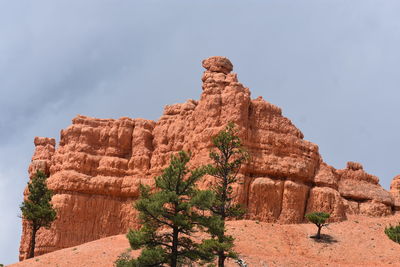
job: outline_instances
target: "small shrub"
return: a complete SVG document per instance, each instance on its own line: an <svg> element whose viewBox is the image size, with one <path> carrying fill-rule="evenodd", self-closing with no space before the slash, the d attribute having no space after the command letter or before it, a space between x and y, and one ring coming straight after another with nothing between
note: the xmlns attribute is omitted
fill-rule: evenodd
<svg viewBox="0 0 400 267"><path fill-rule="evenodd" d="M134 265L132 261L132 257L130 255L129 251L128 251L119 255L117 259L114 263L114 266L117 267L134 267Z"/></svg>
<svg viewBox="0 0 400 267"><path fill-rule="evenodd" d="M320 239L321 237L320 233L323 226L324 227L328 225L328 224L325 223L328 218L329 220L330 215L329 213L321 212L313 212L305 215L306 218L311 222L315 224L318 228L317 234L316 234L315 238Z"/></svg>
<svg viewBox="0 0 400 267"><path fill-rule="evenodd" d="M240 267L248 267L247 263L243 260L243 259L239 258L235 261Z"/></svg>
<svg viewBox="0 0 400 267"><path fill-rule="evenodd" d="M387 236L393 241L397 243L400 243L400 224L396 226L392 226L386 227L384 231Z"/></svg>

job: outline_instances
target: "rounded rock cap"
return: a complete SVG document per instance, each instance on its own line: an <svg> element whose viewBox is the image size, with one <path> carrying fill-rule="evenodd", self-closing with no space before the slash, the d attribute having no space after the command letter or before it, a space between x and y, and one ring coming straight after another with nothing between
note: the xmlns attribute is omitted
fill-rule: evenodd
<svg viewBox="0 0 400 267"><path fill-rule="evenodd" d="M221 72L225 74L229 74L233 69L233 66L230 60L227 58L226 57L214 56L215 57L210 57L202 61L202 66L209 71L214 72Z"/></svg>

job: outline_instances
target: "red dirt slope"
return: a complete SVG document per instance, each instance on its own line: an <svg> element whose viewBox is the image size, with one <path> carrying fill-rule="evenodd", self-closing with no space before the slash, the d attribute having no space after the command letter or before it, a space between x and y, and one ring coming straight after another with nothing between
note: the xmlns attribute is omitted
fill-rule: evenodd
<svg viewBox="0 0 400 267"><path fill-rule="evenodd" d="M333 223L323 230L323 234L330 235L330 240L326 239L322 242L316 242L308 236L315 234L316 226L309 224L303 224L283 225L252 221L233 221L228 223L229 232L236 238L237 251L240 252L241 256L251 267L256 266L277 266L281 267L288 266L359 266L367 267L400 266L400 245L388 239L384 233L385 226L400 223L400 214L382 218L371 218L359 216L351 216L347 222ZM89 266L104 267L112 266L118 255L127 249L129 245L124 234L105 238L70 248L60 250L12 265L14 267L72 267L85 267ZM228 266L232 267L237 265L231 261Z"/></svg>

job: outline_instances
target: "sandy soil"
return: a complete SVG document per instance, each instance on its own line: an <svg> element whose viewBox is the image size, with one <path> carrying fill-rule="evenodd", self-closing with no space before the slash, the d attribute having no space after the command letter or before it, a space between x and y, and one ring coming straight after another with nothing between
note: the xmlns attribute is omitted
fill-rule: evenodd
<svg viewBox="0 0 400 267"><path fill-rule="evenodd" d="M287 266L358 266L369 267L400 266L400 245L388 239L384 233L384 228L390 224L394 225L400 222L400 214L383 218L370 218L358 216L350 216L346 222L334 223L323 229L324 239L320 243L309 237L316 233L316 227L311 224L283 225L251 221L233 221L228 223L228 230L236 239L236 249L249 266L271 267L276 266L282 267ZM107 267L112 266L116 258L130 246L124 235L119 235L101 239L74 247L61 250L8 266L19 267L72 267L82 267L86 266ZM230 261L227 266L232 267L238 265Z"/></svg>

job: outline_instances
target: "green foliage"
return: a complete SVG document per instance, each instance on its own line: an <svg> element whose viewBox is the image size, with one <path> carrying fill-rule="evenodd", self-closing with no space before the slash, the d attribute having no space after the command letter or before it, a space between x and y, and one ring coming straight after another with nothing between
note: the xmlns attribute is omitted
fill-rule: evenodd
<svg viewBox="0 0 400 267"><path fill-rule="evenodd" d="M229 123L226 128L212 139L214 146L216 150L210 152L210 157L214 164L207 166L207 172L216 178L216 183L212 188L216 195L216 198L211 209L213 213L221 216L224 221L227 218L239 218L244 215L244 211L240 205L233 203L233 190L232 186L237 180L237 175L241 166L248 158L248 153L244 150L240 139L237 135L237 131L233 123Z"/></svg>
<svg viewBox="0 0 400 267"><path fill-rule="evenodd" d="M117 267L135 267L135 265L133 265L132 257L130 255L130 250L127 251L118 256L117 260L114 262L114 266Z"/></svg>
<svg viewBox="0 0 400 267"><path fill-rule="evenodd" d="M29 191L27 199L23 202L20 208L22 212L22 216L25 220L29 221L34 228L38 229L42 227L50 227L51 223L55 220L56 216L56 212L50 203L52 195L52 191L47 188L46 182L47 176L41 171L37 171L37 172L32 179L28 184L28 189Z"/></svg>
<svg viewBox="0 0 400 267"><path fill-rule="evenodd" d="M214 164L207 166L207 173L214 176L216 181L212 189L216 196L215 200L212 204L211 209L213 216L219 218L211 221L208 227L208 231L211 235L211 239L205 241L203 249L214 255L218 256L218 266L224 266L225 258L237 258L237 254L233 249L233 244L234 238L226 234L225 223L226 219L237 219L242 217L246 211L239 205L234 203L233 189L232 185L237 182L237 175L243 163L247 161L249 157L243 146L233 123L229 123L224 130L218 133L212 140L215 150L210 152L210 157Z"/></svg>
<svg viewBox="0 0 400 267"><path fill-rule="evenodd" d="M387 236L393 241L397 243L400 243L400 224L396 226L389 225L391 226L387 227L386 227L384 231Z"/></svg>
<svg viewBox="0 0 400 267"><path fill-rule="evenodd" d="M206 263L212 260L214 256L201 249L204 244L199 244L195 242L190 238L193 233L207 225L218 224L211 217L204 216L204 212L209 210L215 198L214 194L210 191L202 191L197 189L196 184L203 176L206 172L205 168L201 167L190 171L186 166L190 158L185 152L181 151L177 156L172 156L170 166L163 170L163 174L155 179L155 192L152 192L148 186L140 186L141 196L134 206L139 212L139 216L142 226L139 230L130 230L127 236L132 249L137 249L142 248L141 254L138 258L130 260L122 257L118 263L117 267L144 266L164 266L167 264L172 267L179 266L189 266L192 262Z"/></svg>
<svg viewBox="0 0 400 267"><path fill-rule="evenodd" d="M322 226L323 227L328 225L324 223L328 220L330 216L330 214L329 213L321 212L313 212L305 215L305 216L308 220L316 225L318 229L317 233L315 237L318 239L322 238L320 234Z"/></svg>
<svg viewBox="0 0 400 267"><path fill-rule="evenodd" d="M317 225L320 225L325 224L326 220L329 219L330 215L329 213L321 212L313 212L305 215L306 218L311 222Z"/></svg>
<svg viewBox="0 0 400 267"><path fill-rule="evenodd" d="M47 188L46 181L47 177L43 172L38 170L31 180L28 184L28 191L29 189L28 197L23 202L20 207L22 214L22 218L28 221L31 228L32 233L31 240L29 258L34 256L33 253L35 245L35 240L36 232L42 227L48 228L51 224L56 218L56 211L50 202L53 194L52 191Z"/></svg>

